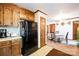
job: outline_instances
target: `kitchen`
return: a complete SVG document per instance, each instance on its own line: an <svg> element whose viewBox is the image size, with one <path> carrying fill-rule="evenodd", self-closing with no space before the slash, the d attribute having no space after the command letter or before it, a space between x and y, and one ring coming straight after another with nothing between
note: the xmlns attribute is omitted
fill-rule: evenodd
<svg viewBox="0 0 79 59"><path fill-rule="evenodd" d="M73 3L64 4L58 3L60 4L46 3L48 4L41 3L35 4L37 3L28 3L30 4L26 3L0 3L0 56L42 56L40 55L45 56L61 56L59 55L64 56L62 55L70 56L74 55L75 56L79 55L79 50L78 52L79 48L79 26L78 22L79 24L78 10L78 6L79 4L71 4ZM72 12L69 11L73 9L75 9L73 7L73 6L77 6L75 7L76 11L74 10ZM55 7L48 7L51 6L50 5ZM66 8L66 9L64 8L65 6ZM69 13L67 12L71 12L70 13ZM65 14L66 13L68 14ZM55 53L57 54L54 54Z"/></svg>
<svg viewBox="0 0 79 59"><path fill-rule="evenodd" d="M16 4L10 3L0 3L0 56L17 56L24 55L28 55L33 52L37 50L38 48L38 44L39 46L38 41L38 29L39 31L38 26L38 25L36 21L34 20L35 18L35 13L40 12L40 11L33 12L25 8L21 7Z"/></svg>

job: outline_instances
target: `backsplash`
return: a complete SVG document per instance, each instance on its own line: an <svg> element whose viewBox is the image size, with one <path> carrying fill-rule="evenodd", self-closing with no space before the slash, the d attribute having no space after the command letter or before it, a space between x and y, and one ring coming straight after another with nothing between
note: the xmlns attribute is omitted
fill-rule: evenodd
<svg viewBox="0 0 79 59"><path fill-rule="evenodd" d="M0 29L7 29L7 33L16 34L18 36L20 36L20 28L18 27L0 27Z"/></svg>

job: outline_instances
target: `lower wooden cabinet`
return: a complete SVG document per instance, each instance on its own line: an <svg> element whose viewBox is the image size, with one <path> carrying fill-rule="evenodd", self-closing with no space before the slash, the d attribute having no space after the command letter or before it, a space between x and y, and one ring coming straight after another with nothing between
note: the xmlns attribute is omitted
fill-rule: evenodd
<svg viewBox="0 0 79 59"><path fill-rule="evenodd" d="M21 49L17 49L21 47L20 46L19 44L15 44L13 45L12 46L12 55L14 56L21 55Z"/></svg>
<svg viewBox="0 0 79 59"><path fill-rule="evenodd" d="M14 39L14 42L13 40L7 41L1 41L0 44L0 56L17 56L21 55L21 43L20 39Z"/></svg>
<svg viewBox="0 0 79 59"><path fill-rule="evenodd" d="M7 41L1 41L0 44L0 56L10 56L11 54L11 45L9 40Z"/></svg>
<svg viewBox="0 0 79 59"><path fill-rule="evenodd" d="M11 56L11 46L9 44L8 46L0 47L0 56Z"/></svg>
<svg viewBox="0 0 79 59"><path fill-rule="evenodd" d="M21 55L21 45L20 40L13 40L12 43L12 56L16 56Z"/></svg>

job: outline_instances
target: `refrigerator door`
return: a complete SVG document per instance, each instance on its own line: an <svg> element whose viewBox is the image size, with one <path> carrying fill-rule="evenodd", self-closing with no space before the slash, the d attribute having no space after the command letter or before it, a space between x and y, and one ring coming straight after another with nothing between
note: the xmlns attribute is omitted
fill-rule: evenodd
<svg viewBox="0 0 79 59"><path fill-rule="evenodd" d="M23 20L21 21L20 22L20 35L26 39L23 40L28 41L28 22L24 20Z"/></svg>
<svg viewBox="0 0 79 59"><path fill-rule="evenodd" d="M28 42L28 23L29 22L25 21L24 28L24 33L26 38L26 42Z"/></svg>
<svg viewBox="0 0 79 59"><path fill-rule="evenodd" d="M24 36L23 37L25 36L24 31L24 21L20 21L20 36Z"/></svg>

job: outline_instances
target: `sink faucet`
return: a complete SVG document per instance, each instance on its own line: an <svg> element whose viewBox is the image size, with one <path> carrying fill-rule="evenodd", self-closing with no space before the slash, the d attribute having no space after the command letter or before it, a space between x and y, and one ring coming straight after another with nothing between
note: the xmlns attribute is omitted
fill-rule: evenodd
<svg viewBox="0 0 79 59"><path fill-rule="evenodd" d="M10 36L11 38L11 34L10 32Z"/></svg>

